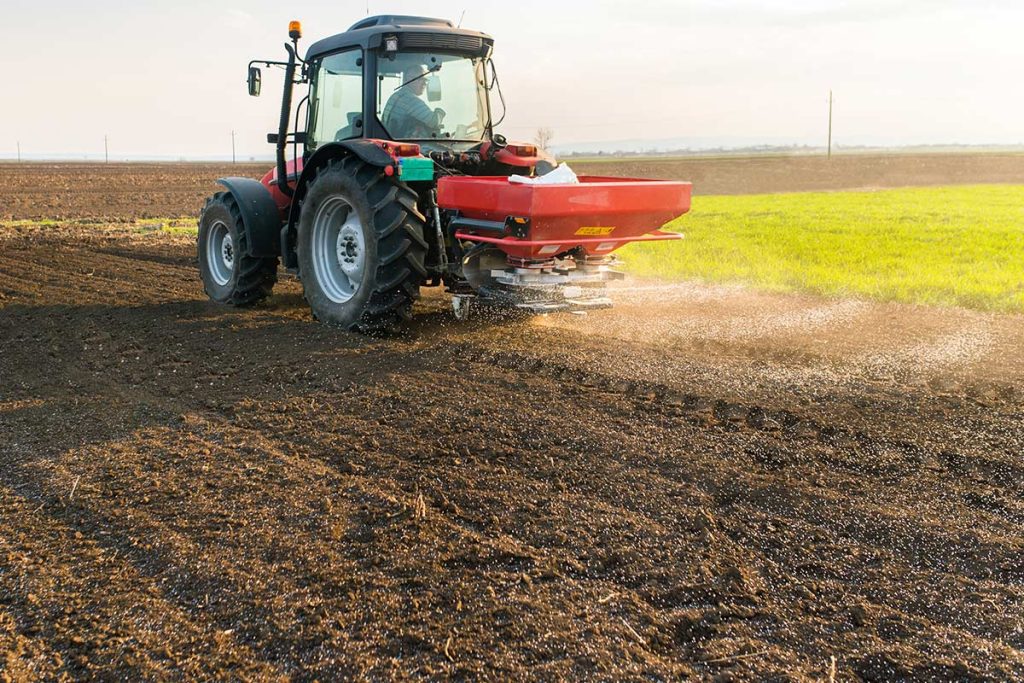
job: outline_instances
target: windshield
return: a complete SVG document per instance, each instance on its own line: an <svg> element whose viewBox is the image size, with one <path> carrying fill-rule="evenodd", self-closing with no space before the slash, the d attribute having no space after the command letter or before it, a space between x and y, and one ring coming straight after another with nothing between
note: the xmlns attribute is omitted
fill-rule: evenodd
<svg viewBox="0 0 1024 683"><path fill-rule="evenodd" d="M444 139L478 141L482 140L487 119L487 101L482 58L434 53L400 53L392 58L379 58L378 66L377 116L392 139L405 140Z"/></svg>

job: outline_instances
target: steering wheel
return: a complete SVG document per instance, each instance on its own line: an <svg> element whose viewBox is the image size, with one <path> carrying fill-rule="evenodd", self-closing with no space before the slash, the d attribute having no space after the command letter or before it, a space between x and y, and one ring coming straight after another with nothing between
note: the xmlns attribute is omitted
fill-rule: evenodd
<svg viewBox="0 0 1024 683"><path fill-rule="evenodd" d="M445 127L444 120L447 114L444 109L438 107L433 110L436 123L436 129L431 131L433 136L439 138L443 138L445 133Z"/></svg>

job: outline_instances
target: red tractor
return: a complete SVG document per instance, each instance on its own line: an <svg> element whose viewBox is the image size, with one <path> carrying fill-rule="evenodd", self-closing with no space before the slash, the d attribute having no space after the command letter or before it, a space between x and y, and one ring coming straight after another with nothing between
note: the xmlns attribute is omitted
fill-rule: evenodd
<svg viewBox="0 0 1024 683"><path fill-rule="evenodd" d="M276 166L260 181L243 178L220 179L225 189L207 200L199 220L198 257L205 290L213 300L238 306L251 305L270 295L280 263L300 277L306 298L317 320L363 332L387 331L408 318L423 286L444 286L451 295L456 318L464 318L473 306L496 306L531 312L576 311L609 306L604 283L619 277L612 252L628 242L679 238L656 228L690 209L690 183L595 177L552 183L542 176L557 169L553 158L532 144L511 143L495 132L492 93L504 104L492 56L493 38L438 19L379 15L359 21L346 32L315 42L301 59L298 54L299 23L290 24L287 61L254 60L249 66L249 94L259 96L262 66L284 68L284 88L278 132L267 135L277 152ZM294 85L309 86L296 108L294 130L288 132Z"/></svg>

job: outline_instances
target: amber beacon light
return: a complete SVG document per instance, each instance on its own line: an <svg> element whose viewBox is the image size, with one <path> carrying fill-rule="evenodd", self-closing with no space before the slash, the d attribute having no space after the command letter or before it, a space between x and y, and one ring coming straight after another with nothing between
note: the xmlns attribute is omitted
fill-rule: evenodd
<svg viewBox="0 0 1024 683"><path fill-rule="evenodd" d="M297 40L301 38L302 30L301 21L294 20L289 22L289 37L293 40Z"/></svg>

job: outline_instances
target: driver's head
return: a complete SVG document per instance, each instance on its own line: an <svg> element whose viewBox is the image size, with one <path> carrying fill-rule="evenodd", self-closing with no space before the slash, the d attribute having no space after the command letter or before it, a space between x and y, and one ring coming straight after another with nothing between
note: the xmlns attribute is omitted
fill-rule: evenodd
<svg viewBox="0 0 1024 683"><path fill-rule="evenodd" d="M420 78L428 71L424 65L418 64L406 68L403 74L403 84L411 84L407 87L416 95L421 95L425 91L426 85L426 78Z"/></svg>

